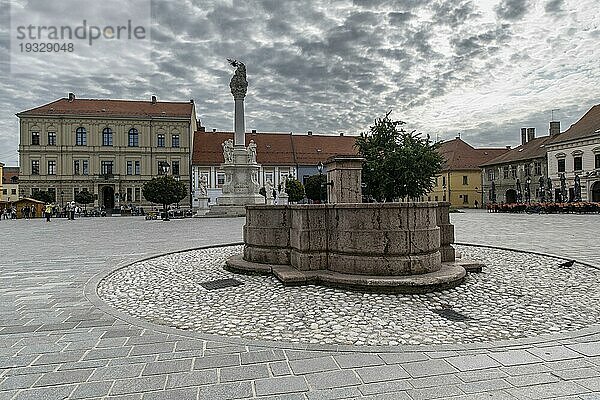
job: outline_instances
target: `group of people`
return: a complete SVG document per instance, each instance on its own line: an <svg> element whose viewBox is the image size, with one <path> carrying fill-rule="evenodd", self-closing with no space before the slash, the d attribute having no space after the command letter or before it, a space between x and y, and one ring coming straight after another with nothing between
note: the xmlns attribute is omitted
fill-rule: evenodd
<svg viewBox="0 0 600 400"><path fill-rule="evenodd" d="M16 219L17 217L17 210L15 206L11 207L7 206L2 210L0 210L0 213L1 219L5 220L12 219Z"/></svg>
<svg viewBox="0 0 600 400"><path fill-rule="evenodd" d="M488 212L513 213L544 213L548 214L561 213L600 213L600 203L586 202L573 202L567 203L546 202L542 203L533 203L529 204L525 203L517 203L509 204L505 203L495 204L488 204L487 207Z"/></svg>
<svg viewBox="0 0 600 400"><path fill-rule="evenodd" d="M52 216L66 216L68 220L74 220L76 214L81 214L81 208L73 201L67 204L63 208L62 213L58 205L54 205L50 203L46 204L44 211L44 217L46 218L46 222L50 222Z"/></svg>

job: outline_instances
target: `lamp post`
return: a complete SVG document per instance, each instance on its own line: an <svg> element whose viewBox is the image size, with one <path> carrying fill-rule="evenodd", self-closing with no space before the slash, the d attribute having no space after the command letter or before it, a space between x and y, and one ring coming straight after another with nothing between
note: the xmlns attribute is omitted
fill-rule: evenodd
<svg viewBox="0 0 600 400"><path fill-rule="evenodd" d="M527 176L526 183L526 199L528 204L532 203L531 202L531 192L530 188L531 180L530 176Z"/></svg>
<svg viewBox="0 0 600 400"><path fill-rule="evenodd" d="M321 204L323 200L323 185L322 181L323 163L320 161L317 166L317 167L319 174L319 200Z"/></svg>
<svg viewBox="0 0 600 400"><path fill-rule="evenodd" d="M60 194L61 196L61 208L64 208L64 192L62 189Z"/></svg>
<svg viewBox="0 0 600 400"><path fill-rule="evenodd" d="M168 175L170 167L170 164L166 161L161 163L161 171L164 176ZM169 218L167 206L163 204L163 210L164 212L163 221L167 221L171 220Z"/></svg>

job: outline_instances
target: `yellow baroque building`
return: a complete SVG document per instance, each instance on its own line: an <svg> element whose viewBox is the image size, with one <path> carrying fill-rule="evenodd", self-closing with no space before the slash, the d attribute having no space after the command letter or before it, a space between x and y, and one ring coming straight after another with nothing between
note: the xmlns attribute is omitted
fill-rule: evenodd
<svg viewBox="0 0 600 400"><path fill-rule="evenodd" d="M436 177L434 188L427 196L427 201L449 201L452 207L461 208L480 208L484 202L482 192L482 171L479 165L507 152L508 148L482 148L476 149L458 137L441 144L438 150L445 160L444 166L441 174Z"/></svg>

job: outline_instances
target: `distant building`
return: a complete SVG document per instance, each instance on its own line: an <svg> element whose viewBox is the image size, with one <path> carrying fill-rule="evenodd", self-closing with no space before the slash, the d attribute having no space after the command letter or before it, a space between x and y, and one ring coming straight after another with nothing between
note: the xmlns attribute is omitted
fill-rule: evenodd
<svg viewBox="0 0 600 400"><path fill-rule="evenodd" d="M0 201L3 201L4 196L4 192L3 185L4 184L3 171L4 164L2 163L0 163Z"/></svg>
<svg viewBox="0 0 600 400"><path fill-rule="evenodd" d="M276 188L284 176L294 177L304 183L309 176L318 174L317 165L334 155L356 155L356 149L354 145L356 137L351 136L323 135L282 133L259 133L254 132L246 134L245 142L247 146L252 139L257 144L257 161L261 166L259 173L259 181L261 185L270 180ZM194 193L197 193L200 180L204 174L208 183L208 195L212 204L221 194L221 188L225 181L225 174L220 170L220 166L224 161L222 143L228 139L233 139L233 132L207 132L202 128L194 134L194 143L192 161L192 185Z"/></svg>
<svg viewBox="0 0 600 400"><path fill-rule="evenodd" d="M526 200L526 187L527 177L531 181L529 186L530 201L538 201L542 200L542 194L539 190L540 177L547 181L548 171L546 152L547 154L546 144L558 133L555 129L550 136L536 138L535 128L521 128L521 145L489 161L480 164L483 171L483 186L485 203L495 202L500 203L513 203ZM492 190L492 181L496 190Z"/></svg>
<svg viewBox="0 0 600 400"><path fill-rule="evenodd" d="M479 165L508 152L507 148L475 148L458 138L442 143L439 149L445 160L444 166L441 174L436 177L434 189L422 200L435 201L449 201L453 207L466 208L481 207L484 203L482 187L482 174Z"/></svg>
<svg viewBox="0 0 600 400"><path fill-rule="evenodd" d="M194 102L161 102L154 96L148 101L78 99L70 92L68 97L17 114L20 120L20 185L25 197L29 197L37 190L52 192L56 200L65 202L73 200L76 193L86 190L95 196L94 206L102 206L109 210L125 204L144 205L150 204L142 197L142 187L145 182L161 174L165 165L170 165L170 173L190 186L190 160L192 137L197 125Z"/></svg>
<svg viewBox="0 0 600 400"><path fill-rule="evenodd" d="M561 134L553 136L546 146L548 154L548 170L554 186L555 196L558 200L560 188L560 175L565 174L568 200L571 201L575 199L574 186L575 176L579 176L581 184L581 200L586 201L600 202L600 105L595 105L578 121ZM558 131L561 126L558 122Z"/></svg>
<svg viewBox="0 0 600 400"><path fill-rule="evenodd" d="M8 202L16 201L21 197L19 189L19 167L6 167L0 169L4 172L0 172L1 180L0 188L1 188L0 194L1 192L0 200Z"/></svg>

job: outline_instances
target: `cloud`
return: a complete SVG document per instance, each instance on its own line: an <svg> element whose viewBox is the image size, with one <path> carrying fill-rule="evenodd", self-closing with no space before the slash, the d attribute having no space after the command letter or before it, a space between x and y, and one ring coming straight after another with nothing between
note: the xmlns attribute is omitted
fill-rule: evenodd
<svg viewBox="0 0 600 400"><path fill-rule="evenodd" d="M495 10L498 17L505 20L513 21L522 19L528 11L529 7L529 0L501 0L501 2L496 6Z"/></svg>
<svg viewBox="0 0 600 400"><path fill-rule="evenodd" d="M18 121L14 114L75 92L79 98L111 98L148 99L153 93L161 100L186 101L194 97L199 117L208 129L232 129L233 102L228 83L233 71L225 58L236 58L246 62L250 86L246 100L247 128L262 131L336 133L358 133L367 129L374 119L392 109L393 116L424 132L452 139L459 132L474 145L501 145L517 143L520 125L536 126L539 133L547 131L548 111L559 107L564 128L571 124L599 99L589 87L596 87L600 77L597 17L593 12L596 0L581 0L568 6L569 18L556 18L567 3L555 0L430 0L344 0L329 2L314 0L293 1L265 0L246 1L156 0L152 2L151 52L133 48L121 54L114 54L101 73L89 74L89 65L97 62L96 57L82 57L68 66L71 72L41 64L31 66L31 73L0 76L0 162L17 163ZM0 59L7 60L7 37L9 24L0 24ZM52 3L46 3L47 16L52 16Z"/></svg>

